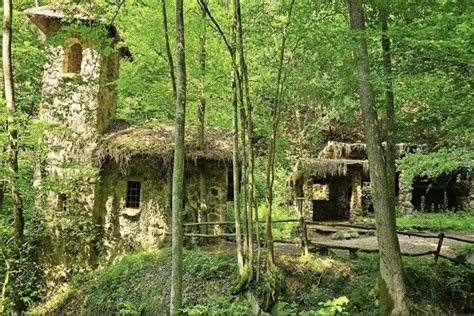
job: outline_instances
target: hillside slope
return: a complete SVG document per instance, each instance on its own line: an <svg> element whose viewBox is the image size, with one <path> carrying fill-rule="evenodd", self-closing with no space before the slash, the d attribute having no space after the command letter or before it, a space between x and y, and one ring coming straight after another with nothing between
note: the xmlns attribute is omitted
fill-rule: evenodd
<svg viewBox="0 0 474 316"><path fill-rule="evenodd" d="M159 250L138 252L127 255L121 260L99 271L76 276L69 284L65 285L46 301L28 313L34 314L120 314L137 315L142 314L149 315L164 314L168 313L171 267L171 252L169 248ZM376 279L378 264L377 256L360 254L358 259L351 260L343 256L323 256L311 255L305 258L291 253L279 254L277 262L286 277L279 303L273 309L286 313L327 311L337 305L349 312L366 313L374 314L378 309L375 294ZM259 284L253 284L251 291L254 295L233 295L233 288L238 274L233 249L225 246L202 249L186 250L184 258L184 310L190 314L249 314L263 295L266 283L265 277L261 277ZM410 297L421 310L430 313L438 313L460 311L469 313L469 295L473 296L474 272L472 267L455 266L445 260L434 264L433 258L405 260Z"/></svg>

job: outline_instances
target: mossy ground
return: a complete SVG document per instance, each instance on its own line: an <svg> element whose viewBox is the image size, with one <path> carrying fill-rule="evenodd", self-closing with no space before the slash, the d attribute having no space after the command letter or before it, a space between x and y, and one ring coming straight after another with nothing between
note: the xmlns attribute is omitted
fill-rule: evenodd
<svg viewBox="0 0 474 316"><path fill-rule="evenodd" d="M171 253L169 247L161 250L136 252L128 255L121 260L99 271L76 276L68 285L63 287L41 305L30 311L30 313L76 314L166 314L168 310L171 268ZM279 298L280 302L277 307L280 312L291 313L303 312L307 315L316 313L323 308L322 303L346 296L349 302L343 306L348 313L377 314L376 281L378 266L378 256L362 254L356 259L352 260L344 256L335 254L328 256L311 255L304 257L290 253L277 255L277 263L285 277L284 289ZM184 311L190 314L249 314L255 302L247 296L233 294L237 273L233 248L227 245L223 246L186 250L184 262ZM426 313L446 313L461 310L465 295L474 292L474 272L472 267L456 266L446 261L439 261L436 265L431 257L423 259L404 259L410 298ZM262 276L259 284L253 284L251 291L258 302L261 298L265 281Z"/></svg>

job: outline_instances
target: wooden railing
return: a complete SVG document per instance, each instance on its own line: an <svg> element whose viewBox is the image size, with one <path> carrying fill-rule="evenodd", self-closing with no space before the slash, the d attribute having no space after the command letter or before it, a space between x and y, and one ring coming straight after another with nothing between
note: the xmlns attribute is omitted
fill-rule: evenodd
<svg viewBox="0 0 474 316"><path fill-rule="evenodd" d="M355 257L357 252L373 253L378 252L378 248L370 249L352 246L329 244L309 241L307 225L315 225L333 227L340 227L355 228L365 230L376 230L375 225L361 225L345 223L332 223L313 221L306 221L300 212L300 219L295 219L273 220L271 224L288 223L300 223L300 247L303 254L308 254L308 250L309 246L320 248L333 249L348 250L351 256ZM445 239L449 239L467 243L474 244L474 240L464 238L450 235L446 235L443 233L435 234L411 232L397 230L397 234L402 235L419 237L420 238L438 239L437 250L431 250L419 253L406 253L402 252L401 255L415 257L419 256L434 255L435 262L441 257L459 263L466 263L441 254L442 244ZM207 238L235 238L235 233L206 234L196 233L185 233L184 237ZM184 223L184 227L210 226L230 226L235 225L235 222L227 221L221 221L219 222ZM294 240L283 240L274 240L274 242L287 243L295 244ZM253 221L254 224L262 225L266 222L260 222Z"/></svg>

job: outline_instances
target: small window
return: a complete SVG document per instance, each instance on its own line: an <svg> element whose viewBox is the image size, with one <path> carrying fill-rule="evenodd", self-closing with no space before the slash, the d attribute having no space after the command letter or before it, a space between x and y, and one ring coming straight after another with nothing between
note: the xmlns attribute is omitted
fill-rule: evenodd
<svg viewBox="0 0 474 316"><path fill-rule="evenodd" d="M127 190L126 207L129 208L139 208L140 206L140 199L141 183L136 181L128 181Z"/></svg>
<svg viewBox="0 0 474 316"><path fill-rule="evenodd" d="M82 46L78 43L72 45L69 49L67 59L67 67L66 72L69 73L80 73L81 70L82 58L83 57Z"/></svg>

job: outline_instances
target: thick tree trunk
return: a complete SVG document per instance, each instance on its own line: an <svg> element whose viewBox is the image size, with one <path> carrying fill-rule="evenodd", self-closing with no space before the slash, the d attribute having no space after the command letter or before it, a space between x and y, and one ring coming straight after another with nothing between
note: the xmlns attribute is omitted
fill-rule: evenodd
<svg viewBox="0 0 474 316"><path fill-rule="evenodd" d="M349 0L350 27L357 33L357 47L355 51L355 57L357 61L358 89L361 103L370 169L370 176L374 200L375 214L380 260L380 268L379 301L383 313L402 314L408 314L406 291L404 280L403 264L401 259L399 242L396 234L395 215L390 205L383 148L381 142L379 125L375 108L375 100L372 86L369 81L370 73L368 59L367 42L362 36L365 30L362 4L361 0Z"/></svg>
<svg viewBox="0 0 474 316"><path fill-rule="evenodd" d="M182 301L183 245L183 223L184 179L185 157L185 146L184 142L185 126L186 85L186 75L185 52L184 31L183 0L176 0L176 10L175 14L176 32L176 63L177 85L175 141L175 148L173 172L172 197L172 271L170 303L170 313L174 315L179 313L182 306Z"/></svg>
<svg viewBox="0 0 474 316"><path fill-rule="evenodd" d="M173 95L176 100L177 95L176 86L176 82L174 70L174 66L172 54L171 50L170 45L168 30L168 25L166 7L166 0L161 0L162 12L165 41L166 52L168 61L170 78L171 80Z"/></svg>
<svg viewBox="0 0 474 316"><path fill-rule="evenodd" d="M381 44L382 42L383 56L383 68L384 72L386 89L385 94L386 116L387 145L386 150L386 165L388 186L390 203L394 213L396 203L395 194L396 172L395 158L396 152L396 125L395 121L394 98L392 83L392 67L390 45L390 39L387 34L388 30L388 25L387 21L389 12L388 7L380 7L380 16L382 35Z"/></svg>
<svg viewBox="0 0 474 316"><path fill-rule="evenodd" d="M238 109L237 82L236 50L236 18L234 13L234 21L232 27L231 63L231 79L232 97L233 119L233 167L234 211L234 215L236 234L236 246L238 266L240 275L243 276L244 272L244 260L242 250L240 216L240 196L239 188L240 184L239 177L239 144Z"/></svg>
<svg viewBox="0 0 474 316"><path fill-rule="evenodd" d="M274 100L274 106L272 110L271 120L272 124L270 139L267 157L266 182L266 219L265 232L268 248L268 264L270 268L274 262L274 250L273 243L272 226L271 222L272 218L273 189L274 175L274 165L276 153L276 144L279 120L281 112L282 82L283 66L285 55L286 44L289 26L291 21L291 15L295 0L292 0L288 14L288 20L283 30L280 51L276 85L276 90Z"/></svg>

